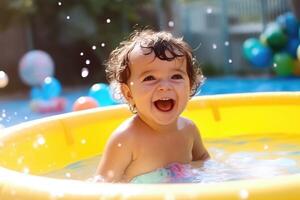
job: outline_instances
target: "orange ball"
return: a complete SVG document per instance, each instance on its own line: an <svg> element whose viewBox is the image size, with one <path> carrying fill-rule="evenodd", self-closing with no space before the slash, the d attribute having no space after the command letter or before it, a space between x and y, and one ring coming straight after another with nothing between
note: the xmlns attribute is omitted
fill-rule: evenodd
<svg viewBox="0 0 300 200"><path fill-rule="evenodd" d="M300 61L296 60L295 63L295 67L293 72L295 74L293 75L300 76Z"/></svg>
<svg viewBox="0 0 300 200"><path fill-rule="evenodd" d="M79 97L74 103L72 109L73 111L77 111L89 109L98 107L99 106L97 101L94 98L86 96L81 96L83 97Z"/></svg>

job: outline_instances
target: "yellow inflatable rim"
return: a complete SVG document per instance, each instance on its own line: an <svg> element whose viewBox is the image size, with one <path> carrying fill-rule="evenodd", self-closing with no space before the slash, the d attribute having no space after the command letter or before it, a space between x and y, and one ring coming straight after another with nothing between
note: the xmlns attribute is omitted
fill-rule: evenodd
<svg viewBox="0 0 300 200"><path fill-rule="evenodd" d="M92 183L83 181L56 179L38 176L54 170L62 168L71 163L101 154L106 141L114 128L130 115L129 111L125 105L116 106L83 111L65 114L24 123L4 129L0 132L0 200L76 200L81 199L88 200L111 199L231 199L255 199L259 200L274 199L299 199L300 193L300 174L282 176L266 179L248 180L203 184L151 184L145 185ZM222 95L196 97L191 100L183 115L192 119L199 127L204 138L224 138L229 136L259 134L265 135L272 134L279 134L294 135L300 133L299 117L300 111L300 92L280 92L276 93L257 93Z"/></svg>

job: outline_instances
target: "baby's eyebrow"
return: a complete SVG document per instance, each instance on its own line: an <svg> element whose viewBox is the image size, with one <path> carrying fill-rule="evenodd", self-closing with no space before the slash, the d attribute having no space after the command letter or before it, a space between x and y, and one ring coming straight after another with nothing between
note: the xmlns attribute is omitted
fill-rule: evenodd
<svg viewBox="0 0 300 200"><path fill-rule="evenodd" d="M141 77L153 72L153 70L147 70L143 72L139 75Z"/></svg>

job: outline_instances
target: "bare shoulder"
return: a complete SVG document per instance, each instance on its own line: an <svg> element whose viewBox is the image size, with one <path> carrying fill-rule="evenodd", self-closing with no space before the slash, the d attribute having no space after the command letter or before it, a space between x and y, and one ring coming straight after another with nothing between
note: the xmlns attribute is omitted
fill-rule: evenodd
<svg viewBox="0 0 300 200"><path fill-rule="evenodd" d="M194 134L196 133L199 134L198 127L196 125L193 121L189 119L184 117L180 117L179 120L180 120L179 122L180 126L184 127L185 131L189 131L187 132Z"/></svg>
<svg viewBox="0 0 300 200"><path fill-rule="evenodd" d="M134 138L135 130L136 129L135 126L136 126L133 118L130 118L126 120L115 129L110 138L111 141L120 142L126 142L126 144L130 144Z"/></svg>

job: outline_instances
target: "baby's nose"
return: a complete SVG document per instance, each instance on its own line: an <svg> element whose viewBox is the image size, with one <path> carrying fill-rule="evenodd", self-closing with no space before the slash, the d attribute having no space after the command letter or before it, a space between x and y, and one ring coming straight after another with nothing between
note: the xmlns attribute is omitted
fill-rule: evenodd
<svg viewBox="0 0 300 200"><path fill-rule="evenodd" d="M158 87L158 90L161 91L166 91L171 90L171 83L170 85L169 81L161 81Z"/></svg>

